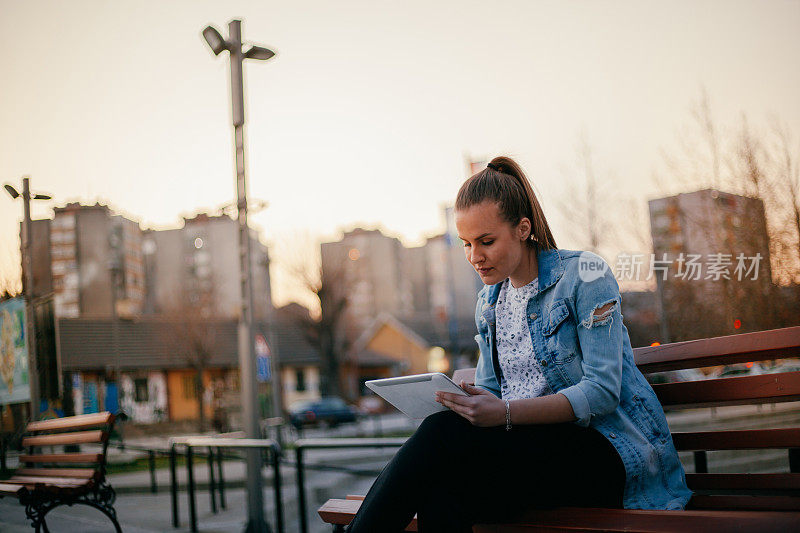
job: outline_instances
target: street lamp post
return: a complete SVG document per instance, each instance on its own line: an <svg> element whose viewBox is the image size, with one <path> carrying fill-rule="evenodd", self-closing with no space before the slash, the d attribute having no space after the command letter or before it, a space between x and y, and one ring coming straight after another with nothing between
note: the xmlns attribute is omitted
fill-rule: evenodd
<svg viewBox="0 0 800 533"><path fill-rule="evenodd" d="M208 26L201 33L216 56L227 49L230 59L232 114L234 133L237 180L237 197L239 238L241 306L238 330L238 343L242 400L245 432L249 438L261 438L260 431L253 329L253 306L251 248L247 216L247 195L245 169L244 126L243 63L244 59L268 60L276 54L269 49L252 45L245 53L242 48L241 20L231 20L229 24L229 36L226 41L214 27ZM251 533L270 531L264 519L262 479L262 459L259 449L247 450L248 522L246 532Z"/></svg>
<svg viewBox="0 0 800 533"><path fill-rule="evenodd" d="M22 237L23 263L25 280L24 289L26 312L26 330L25 335L28 347L28 358L31 413L31 417L34 421L39 413L40 395L40 389L37 352L36 347L34 325L32 251L32 224L30 210L30 200L50 200L51 196L43 194L31 195L30 186L30 177L25 175L22 179L23 185L23 190L21 194L11 185L5 183L4 187L12 199L22 198L24 208L24 213Z"/></svg>

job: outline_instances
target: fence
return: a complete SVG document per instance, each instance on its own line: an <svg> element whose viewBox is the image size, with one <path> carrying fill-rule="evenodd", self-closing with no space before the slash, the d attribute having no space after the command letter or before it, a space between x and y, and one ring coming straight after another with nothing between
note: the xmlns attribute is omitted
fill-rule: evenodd
<svg viewBox="0 0 800 533"><path fill-rule="evenodd" d="M306 507L306 499L304 481L304 468L303 455L305 450L312 449L370 448L401 447L406 440L405 438L334 438L330 439L301 439L295 442L298 501L301 533L307 533L308 529ZM350 469L342 468L343 471L354 472Z"/></svg>
<svg viewBox="0 0 800 533"><path fill-rule="evenodd" d="M173 527L179 527L177 490L176 461L176 446L181 445L186 447L187 487L187 492L190 520L190 528L193 533L197 531L197 522L193 465L194 448L208 448L209 482L209 490L212 512L217 513L215 492L219 487L221 507L225 508L224 493L224 484L221 448L240 449L256 448L270 451L271 461L274 477L273 484L275 497L276 517L276 525L279 533L284 533L284 522L281 489L280 462L280 449L275 441L268 439L249 439L202 437L190 437L185 439L175 440L171 443L170 452L173 516ZM214 449L217 449L217 462L219 474L219 483L216 483L214 475Z"/></svg>

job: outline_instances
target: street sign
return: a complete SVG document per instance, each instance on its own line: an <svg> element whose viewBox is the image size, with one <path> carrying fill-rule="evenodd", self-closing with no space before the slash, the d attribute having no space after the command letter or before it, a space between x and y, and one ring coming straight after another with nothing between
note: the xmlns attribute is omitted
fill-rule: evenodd
<svg viewBox="0 0 800 533"><path fill-rule="evenodd" d="M257 378L259 382L270 382L270 364L268 356L257 356L256 360L257 372Z"/></svg>
<svg viewBox="0 0 800 533"><path fill-rule="evenodd" d="M271 353L265 337L259 334L255 336L256 369L256 377L259 382L269 382L271 378L270 369L270 357Z"/></svg>

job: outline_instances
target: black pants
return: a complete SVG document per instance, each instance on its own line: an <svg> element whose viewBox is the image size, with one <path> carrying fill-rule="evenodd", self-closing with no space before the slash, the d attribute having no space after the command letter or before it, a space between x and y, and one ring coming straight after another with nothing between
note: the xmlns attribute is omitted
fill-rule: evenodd
<svg viewBox="0 0 800 533"><path fill-rule="evenodd" d="M532 508L550 508L562 505L621 508L625 479L624 466L617 452L602 434L593 429L580 427L572 423L516 426L509 432L502 426L483 428L474 426L461 416L449 410L429 416L386 466L373 484L353 521L346 531L353 533L390 533L402 531L417 512L419 532L471 532L472 524L513 520L516 515Z"/></svg>

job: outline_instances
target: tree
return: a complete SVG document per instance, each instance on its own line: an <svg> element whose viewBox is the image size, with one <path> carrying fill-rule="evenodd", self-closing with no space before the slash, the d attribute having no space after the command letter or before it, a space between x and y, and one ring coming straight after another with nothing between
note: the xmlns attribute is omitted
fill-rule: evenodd
<svg viewBox="0 0 800 533"><path fill-rule="evenodd" d="M607 218L604 211L599 206L606 203L605 198L598 198L597 178L592 151L586 132L580 135L576 151L576 159L574 168L565 169L564 172L567 176L565 189L562 196L556 203L559 212L562 218L570 222L566 226L570 238L579 243L579 247L599 254L601 246L607 243L605 236L605 230L607 226Z"/></svg>
<svg viewBox="0 0 800 533"><path fill-rule="evenodd" d="M218 322L213 315L213 291L188 291L184 290L172 300L175 304L164 312L163 316L171 326L165 343L176 353L179 354L194 371L194 389L198 402L198 432L205 432L206 422L205 411L206 403L204 377L210 360L215 352Z"/></svg>
<svg viewBox="0 0 800 533"><path fill-rule="evenodd" d="M693 283L670 283L664 299L668 300L671 341L787 326L796 323L796 314L781 287L800 281L800 203L797 198L800 184L796 162L800 153L787 126L774 119L767 130L754 127L744 113L733 126L720 127L713 116L710 99L704 90L691 109L692 122L680 132L678 149L663 152L663 170L655 177L662 194L710 189L736 194L751 199L728 211L731 215L721 220L718 212L698 210L676 214L701 229L708 241L718 248L712 252L736 255L744 250L763 250L770 256L756 280L746 281L722 279L714 283L714 292L703 297ZM700 314L694 319L688 318L698 310Z"/></svg>
<svg viewBox="0 0 800 533"><path fill-rule="evenodd" d="M315 347L321 357L320 382L320 392L323 396L343 394L341 385L343 356L347 348L347 342L344 330L345 315L348 302L348 287L345 268L346 257L325 258L323 270L323 258L315 252L320 248L316 240L307 235L291 239L293 250L284 250L275 255L284 258L280 265L295 283L316 305L310 314L295 313L292 318L299 325L310 344Z"/></svg>
<svg viewBox="0 0 800 533"><path fill-rule="evenodd" d="M21 276L11 274L13 271L13 265L9 264L0 264L0 301L16 297L20 294L22 289ZM12 255L10 254L4 254L3 260Z"/></svg>
<svg viewBox="0 0 800 533"><path fill-rule="evenodd" d="M758 279L747 283L724 279L708 284L701 290L697 281L675 280L674 263L666 283L659 282L658 287L667 327L662 332L663 341L675 341L785 326L797 323L800 298L800 144L787 125L776 118L771 119L767 127L754 127L745 115L723 126L715 119L709 95L703 89L689 109L689 119L678 133L676 147L662 150L662 162L653 178L655 188L662 197L706 189L721 191L719 195L722 202L726 192L750 198L753 202L743 202L739 214L726 220L719 219L720 210L708 209L683 212L675 202L676 218L701 231L718 253L735 255L746 250L766 250ZM641 270L648 273L653 241L645 203L619 193L624 189L613 174L600 166L586 134L581 134L577 147L575 163L565 172L567 185L557 206L571 239L579 248L595 251L609 260L620 251L632 250L643 258ZM653 287L655 280L635 282L619 280L623 288Z"/></svg>

